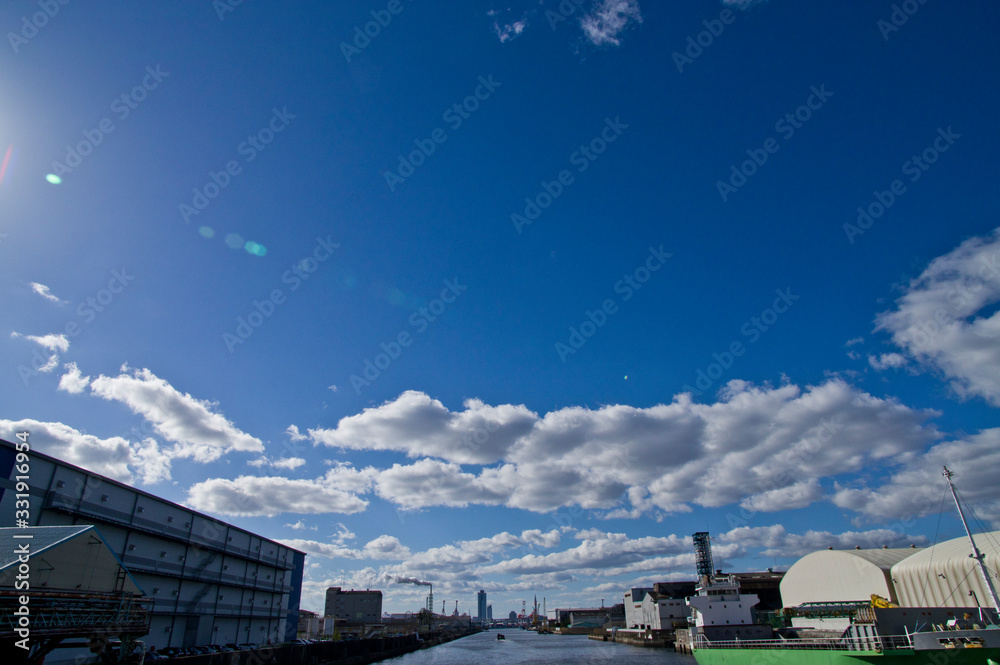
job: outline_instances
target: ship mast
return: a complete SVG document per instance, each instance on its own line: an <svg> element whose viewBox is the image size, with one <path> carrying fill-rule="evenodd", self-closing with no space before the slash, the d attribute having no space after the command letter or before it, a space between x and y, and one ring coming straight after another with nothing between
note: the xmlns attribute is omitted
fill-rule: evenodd
<svg viewBox="0 0 1000 665"><path fill-rule="evenodd" d="M981 553L976 544L961 507L954 485L951 480L953 473L944 466L943 475L947 480L962 522L970 541L973 551L973 557L977 563L989 594L994 608L1000 614L1000 601L988 570L984 562L985 556Z"/></svg>

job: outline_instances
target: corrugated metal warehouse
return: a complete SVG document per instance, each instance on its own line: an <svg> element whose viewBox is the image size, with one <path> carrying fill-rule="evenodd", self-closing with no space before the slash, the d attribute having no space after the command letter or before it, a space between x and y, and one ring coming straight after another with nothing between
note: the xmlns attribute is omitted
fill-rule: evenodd
<svg viewBox="0 0 1000 665"><path fill-rule="evenodd" d="M872 594L878 594L904 607L991 607L990 597L980 573L971 555L971 546L967 537L963 536L927 548L824 550L806 555L789 568L780 585L784 607L793 607L806 603L867 601ZM985 556L986 565L992 572L995 586L1000 587L1000 530L974 536L978 547Z"/></svg>
<svg viewBox="0 0 1000 665"><path fill-rule="evenodd" d="M901 605L912 607L926 606L941 607L991 607L990 597L978 567L970 556L971 546L967 537L963 536L922 550L892 566L892 580ZM1000 586L997 572L1000 568L1000 530L974 535L977 546L984 555L987 567L993 574L994 586Z"/></svg>

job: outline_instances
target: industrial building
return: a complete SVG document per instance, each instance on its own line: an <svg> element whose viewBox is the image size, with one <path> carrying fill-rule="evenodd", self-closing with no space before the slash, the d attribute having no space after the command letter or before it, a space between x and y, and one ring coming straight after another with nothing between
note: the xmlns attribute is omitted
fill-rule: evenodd
<svg viewBox="0 0 1000 665"><path fill-rule="evenodd" d="M275 643L295 639L305 553L137 489L32 450L30 454L29 526L93 525L102 540L125 569L137 587L151 603L149 632L142 640L159 651L166 647L229 643ZM0 514L15 515L15 445L0 439Z"/></svg>
<svg viewBox="0 0 1000 665"><path fill-rule="evenodd" d="M915 552L892 567L892 580L899 605L906 607L933 606L948 607L991 607L990 595L971 555L971 546L967 537L963 536ZM1000 530L975 535L976 544L981 553L985 555L984 562L995 577L1000 569Z"/></svg>
<svg viewBox="0 0 1000 665"><path fill-rule="evenodd" d="M382 617L382 592L378 590L353 590L345 591L338 587L329 587L326 592L325 611L325 617L333 617L348 624L361 625L368 625L381 623Z"/></svg>
<svg viewBox="0 0 1000 665"><path fill-rule="evenodd" d="M903 607L990 607L989 595L972 555L968 537L962 536L928 548L824 550L806 555L789 568L780 586L785 608L810 603L849 602L867 602L873 593ZM994 571L1000 570L1000 530L975 536L978 548L984 554L987 567Z"/></svg>
<svg viewBox="0 0 1000 665"><path fill-rule="evenodd" d="M643 623L643 612L642 614L643 600L646 595L654 590L652 587L629 588L624 595L625 623L625 628L630 628L637 627Z"/></svg>
<svg viewBox="0 0 1000 665"><path fill-rule="evenodd" d="M891 578L892 567L915 552L916 548L894 549L858 549L848 550L821 550L804 556L788 569L780 585L782 599L786 607L792 607L811 602L849 602L869 599L872 594L877 594L897 603L897 598Z"/></svg>
<svg viewBox="0 0 1000 665"><path fill-rule="evenodd" d="M634 588L626 591L624 604L625 618L624 627L628 629L650 630L671 630L675 621L681 621L687 618L690 613L685 598L695 594L696 582L670 582L668 583L655 583L652 588Z"/></svg>
<svg viewBox="0 0 1000 665"><path fill-rule="evenodd" d="M641 603L640 616L640 622L638 626L627 626L633 628L655 630L669 630L674 628L674 622L686 621L689 611L685 598L672 598L658 594L654 592L648 592Z"/></svg>

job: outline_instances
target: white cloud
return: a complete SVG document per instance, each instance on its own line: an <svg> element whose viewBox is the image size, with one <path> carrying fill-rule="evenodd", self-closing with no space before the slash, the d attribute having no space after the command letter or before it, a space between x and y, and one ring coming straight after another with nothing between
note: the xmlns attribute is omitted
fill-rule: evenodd
<svg viewBox="0 0 1000 665"><path fill-rule="evenodd" d="M170 479L170 460L160 452L156 440L148 439L138 443L133 443L121 437L111 437L104 439L84 433L62 423L42 422L30 419L23 419L18 421L0 420L0 436L13 442L16 432L29 431L32 448L66 462L128 484L138 479L147 484L151 484Z"/></svg>
<svg viewBox="0 0 1000 665"><path fill-rule="evenodd" d="M26 335L16 332L11 332L11 338L22 338L39 345L52 353L45 363L40 366L35 368L38 373L48 373L54 370L58 366L60 357L59 352L65 353L69 348L69 341L65 334L48 334L41 336Z"/></svg>
<svg viewBox="0 0 1000 665"><path fill-rule="evenodd" d="M1000 406L1000 312L993 307L1000 299L1000 228L989 236L969 239L952 251L933 260L919 277L911 281L895 305L895 310L881 313L876 319L877 329L889 332L895 344L921 364L939 372L949 380L951 388L961 397L980 396L993 406Z"/></svg>
<svg viewBox="0 0 1000 665"><path fill-rule="evenodd" d="M508 24L505 24L501 27L498 21L494 20L493 27L494 31L502 44L520 35L527 26L527 18L526 16L519 20Z"/></svg>
<svg viewBox="0 0 1000 665"><path fill-rule="evenodd" d="M768 490L745 499L740 503L741 507L754 512L772 512L804 508L822 498L822 489L817 479L811 479L803 482L796 482L786 486Z"/></svg>
<svg viewBox="0 0 1000 665"><path fill-rule="evenodd" d="M247 462L248 465L260 468L265 466L293 470L306 464L306 459L296 457L273 459L265 455L261 457Z"/></svg>
<svg viewBox="0 0 1000 665"><path fill-rule="evenodd" d="M552 548L558 546L561 540L561 535L559 531L554 529L547 532L543 532L539 529L528 530L522 531L521 538L526 543L544 548Z"/></svg>
<svg viewBox="0 0 1000 665"><path fill-rule="evenodd" d="M335 558L358 559L358 550L345 547L338 544L320 542L320 541L305 539L279 539L279 542L285 545L312 555L329 558Z"/></svg>
<svg viewBox="0 0 1000 665"><path fill-rule="evenodd" d="M376 490L378 495L397 504L405 509L415 509L433 506L466 507L471 503L501 505L508 499L509 493L502 488L492 488L488 480L463 471L459 465L426 459L410 465L396 464L378 474Z"/></svg>
<svg viewBox="0 0 1000 665"><path fill-rule="evenodd" d="M580 25L589 41L595 45L612 44L616 46L620 45L619 37L631 21L642 22L638 0L598 0L590 12L580 19Z"/></svg>
<svg viewBox="0 0 1000 665"><path fill-rule="evenodd" d="M409 510L433 506L502 505L544 513L568 505L612 511L606 517L632 517L690 511L692 505L716 507L750 499L759 511L798 508L819 498L819 480L893 462L897 456L922 450L939 438L936 429L925 422L937 412L911 409L894 400L877 398L834 378L818 386L757 387L741 381L730 381L715 404L696 404L688 394L677 395L672 403L643 408L615 405L598 408L566 407L540 417L521 405L487 406L476 400L467 400L462 411L453 412L424 394L411 391L390 402L342 420L336 429L309 431L315 442L362 450L390 450L437 457L381 470L374 478L376 494ZM467 469L459 465L497 462L495 466Z"/></svg>
<svg viewBox="0 0 1000 665"><path fill-rule="evenodd" d="M1000 486L996 481L996 470L1000 464L1000 428L992 428L958 439L937 444L924 453L906 458L890 477L873 489L864 481L846 485L837 485L833 498L835 505L857 512L872 520L907 520L934 513L940 509L944 499L946 508L952 500L942 475L942 467L947 466L955 475L953 479L965 500L971 504L980 516L996 524L1000 524Z"/></svg>
<svg viewBox="0 0 1000 665"><path fill-rule="evenodd" d="M316 514L334 513L351 514L364 511L369 502L358 497L355 493L367 491L371 484L372 468L359 471L346 467L339 467L314 480L277 477L240 476L234 480L218 478L210 479L197 483L189 488L187 501L191 508L221 514L243 516L272 516L283 513Z"/></svg>
<svg viewBox="0 0 1000 665"><path fill-rule="evenodd" d="M669 552L688 555L692 549L690 539L673 535L666 537L656 537L650 536L632 539L621 533L603 533L592 529L578 546L559 552L543 555L529 554L519 558L506 560L482 568L479 572L483 574L532 574L554 572L600 572L605 569L643 563L652 556L659 556ZM689 554L693 564L693 554Z"/></svg>
<svg viewBox="0 0 1000 665"><path fill-rule="evenodd" d="M361 553L363 559L384 560L403 560L411 555L410 549L402 545L396 536L381 535L365 545Z"/></svg>
<svg viewBox="0 0 1000 665"><path fill-rule="evenodd" d="M411 555L409 548L403 546L396 536L382 535L369 542L361 549L355 549L343 546L342 542L336 542L325 543L320 541L304 539L289 539L280 541L285 545L301 550L307 553L328 558L335 558L359 560L390 560L399 561Z"/></svg>
<svg viewBox="0 0 1000 665"><path fill-rule="evenodd" d="M301 519L293 523L288 523L284 524L285 527L290 528L294 530L310 530L314 531L318 530L318 527L314 526L311 527L306 524L305 521Z"/></svg>
<svg viewBox="0 0 1000 665"><path fill-rule="evenodd" d="M356 538L356 534L352 532L342 523L337 522L337 533L332 535L331 534L332 542L338 544L342 544L348 540L352 540Z"/></svg>
<svg viewBox="0 0 1000 665"><path fill-rule="evenodd" d="M171 456L160 449L159 444L155 439L147 438L138 445L134 455L135 459L133 466L141 477L144 483L153 484L171 479Z"/></svg>
<svg viewBox="0 0 1000 665"><path fill-rule="evenodd" d="M148 420L160 435L176 444L170 451L172 457L189 457L201 462L210 462L231 451L263 452L261 440L238 429L221 414L213 410L214 404L194 398L190 394L182 393L147 369L136 370L129 374L124 366L120 375L116 377L99 376L91 382L91 392L105 399L119 401Z"/></svg>
<svg viewBox="0 0 1000 665"><path fill-rule="evenodd" d="M71 362L64 366L67 371L59 380L58 389L74 394L82 393L89 385L90 377L83 377L75 362Z"/></svg>
<svg viewBox="0 0 1000 665"><path fill-rule="evenodd" d="M46 363L39 367L37 371L42 373L46 373L50 372L55 369L58 365L60 359L58 354L52 354L46 362Z"/></svg>
<svg viewBox="0 0 1000 665"><path fill-rule="evenodd" d="M56 334L52 333L41 336L25 335L15 332L11 332L11 338L22 338L35 343L52 352L67 352L69 348L69 341L65 334Z"/></svg>
<svg viewBox="0 0 1000 665"><path fill-rule="evenodd" d="M524 540L508 532L503 532L493 536L474 540L460 541L451 544L433 548L415 554L404 562L402 566L405 570L434 571L438 574L442 571L451 571L456 572L467 569L471 566L490 563L494 557L501 554L509 548L522 546L526 544Z"/></svg>
<svg viewBox="0 0 1000 665"><path fill-rule="evenodd" d="M849 339L845 344L846 348L854 345L863 343L865 338L860 336L853 338Z"/></svg>
<svg viewBox="0 0 1000 665"><path fill-rule="evenodd" d="M804 534L789 534L781 524L761 527L739 527L719 536L719 541L737 544L745 548L766 548L761 554L767 557L800 557L812 552L832 547L836 549L847 549L857 547L871 549L887 546L891 548L905 547L911 544L922 545L929 541L925 536L909 536L904 533L890 529L881 529L859 532L847 532L836 534L826 531L809 531Z"/></svg>
<svg viewBox="0 0 1000 665"><path fill-rule="evenodd" d="M887 353L880 356L868 355L868 362L871 367L878 371L883 371L887 369L899 369L905 367L908 362L907 358L901 354L897 353Z"/></svg>
<svg viewBox="0 0 1000 665"><path fill-rule="evenodd" d="M528 432L538 417L524 406L507 405L492 407L474 399L465 400L465 411L451 412L439 401L417 391L406 391L395 400L374 408L367 408L360 414L341 419L335 429L308 429L309 436L314 442L334 447L358 450L397 450L413 457L433 456L460 463L488 464L498 461L520 436Z"/></svg>
<svg viewBox="0 0 1000 665"><path fill-rule="evenodd" d="M289 436L290 440L294 442L306 440L308 437L305 435L301 434L297 426L293 424L286 428L286 434Z"/></svg>
<svg viewBox="0 0 1000 665"><path fill-rule="evenodd" d="M50 288L43 284L31 281L30 286L33 292L52 302L61 305L68 304L68 301L63 300L52 294Z"/></svg>

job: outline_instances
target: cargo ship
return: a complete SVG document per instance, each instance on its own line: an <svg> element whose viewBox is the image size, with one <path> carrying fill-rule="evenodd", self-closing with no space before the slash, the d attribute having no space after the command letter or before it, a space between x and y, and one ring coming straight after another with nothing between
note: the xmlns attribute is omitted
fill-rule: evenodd
<svg viewBox="0 0 1000 665"><path fill-rule="evenodd" d="M813 608L816 612L850 618L849 626L840 635L824 635L822 631L796 631L753 622L752 608L758 601L756 594L741 594L735 575L704 576L695 596L688 599L693 619L691 650L700 665L1000 665L1000 602L989 570L970 530L952 480L952 473L945 466L944 473L971 546L970 558L974 559L990 596L992 608L899 607L875 595L869 603L826 603Z"/></svg>

